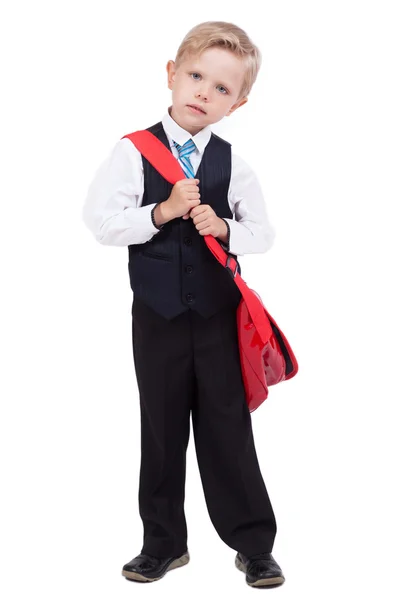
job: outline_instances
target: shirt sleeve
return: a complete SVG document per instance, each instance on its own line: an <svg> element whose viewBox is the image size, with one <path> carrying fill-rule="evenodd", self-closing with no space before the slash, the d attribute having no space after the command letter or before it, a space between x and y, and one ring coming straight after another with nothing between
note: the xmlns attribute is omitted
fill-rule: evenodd
<svg viewBox="0 0 400 600"><path fill-rule="evenodd" d="M276 234L276 230L268 215L266 205L260 184L256 175L249 165L239 156L232 153L232 170L229 191L230 200L233 204L234 219L223 218L228 228L228 243L221 245L234 255L242 255L250 253L265 253L272 247Z"/></svg>
<svg viewBox="0 0 400 600"><path fill-rule="evenodd" d="M82 217L85 224L91 231L98 242L104 245L125 246L144 243L148 241L161 230L164 226L156 227L154 220L154 210L158 203L142 206L144 182L142 157L140 153L128 138L122 138L117 142L109 155L98 168L92 181L89 186L82 212Z"/></svg>

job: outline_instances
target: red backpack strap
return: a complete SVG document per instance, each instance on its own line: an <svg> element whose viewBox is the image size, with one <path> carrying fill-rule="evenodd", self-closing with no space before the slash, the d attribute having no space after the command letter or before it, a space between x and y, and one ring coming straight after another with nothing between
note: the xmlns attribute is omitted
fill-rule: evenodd
<svg viewBox="0 0 400 600"><path fill-rule="evenodd" d="M185 179L185 174L178 161L167 147L155 136L149 130L140 130L126 135L122 138L129 138L139 151L165 179L173 185L180 180Z"/></svg>
<svg viewBox="0 0 400 600"><path fill-rule="evenodd" d="M266 343L272 335L272 329L268 319L266 318L265 309L262 304L250 289L237 271L237 262L231 254L227 254L212 235L204 235L204 239L208 247L222 266L226 268L234 280L240 291L245 301L254 324L263 342ZM157 137L147 130L139 130L126 135L120 139L128 138L138 150L167 181L173 185L178 181L186 177L181 167L179 162L172 153Z"/></svg>

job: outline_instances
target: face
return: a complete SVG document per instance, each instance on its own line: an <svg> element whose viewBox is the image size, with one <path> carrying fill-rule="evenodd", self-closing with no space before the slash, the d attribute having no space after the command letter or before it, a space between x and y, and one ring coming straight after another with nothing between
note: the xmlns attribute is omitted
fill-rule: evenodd
<svg viewBox="0 0 400 600"><path fill-rule="evenodd" d="M218 47L212 47L204 51L201 55L187 57L177 70L173 60L167 62L168 86L172 93L172 106L170 115L182 128L194 135L208 125L219 122L224 116L228 116L248 101L246 97L239 100L239 94L244 75L244 68L241 60L228 50ZM189 105L199 105L204 112L199 112L189 107Z"/></svg>

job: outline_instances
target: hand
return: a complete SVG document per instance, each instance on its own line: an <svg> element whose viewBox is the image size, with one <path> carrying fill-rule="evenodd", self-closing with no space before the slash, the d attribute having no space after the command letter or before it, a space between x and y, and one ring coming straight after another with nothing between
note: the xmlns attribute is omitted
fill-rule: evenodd
<svg viewBox="0 0 400 600"><path fill-rule="evenodd" d="M183 218L187 217L187 218L191 217L197 229L201 235L211 235L215 237L222 235L226 232L226 223L220 218L216 214L210 205L200 204L193 208L190 212L183 216Z"/></svg>

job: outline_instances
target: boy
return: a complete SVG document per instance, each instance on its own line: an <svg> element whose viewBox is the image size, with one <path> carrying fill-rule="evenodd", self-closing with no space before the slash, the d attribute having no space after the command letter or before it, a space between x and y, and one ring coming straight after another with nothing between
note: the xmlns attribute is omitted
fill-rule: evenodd
<svg viewBox="0 0 400 600"><path fill-rule="evenodd" d="M256 456L250 414L246 403L238 346L236 310L242 296L232 278L209 251L202 236L211 234L234 256L267 251L273 243L275 231L268 219L261 190L255 175L244 161L231 152L231 145L211 131L210 126L245 104L261 64L260 52L242 29L228 22L204 22L190 30L178 49L176 60L167 62L168 86L172 93L172 104L160 122L148 128L179 160L186 177L173 186L165 180L125 136L117 143L111 156L98 171L90 187L83 213L84 220L99 242L107 245L128 246L130 283L133 291L132 324L133 353L141 406L141 461L139 491L139 509L144 528L143 546L140 554L123 566L122 575L135 581L156 581L171 569L188 564L187 531L184 510L185 468L191 413L196 453L209 515L221 539L236 552L235 565L246 574L248 585L261 587L282 584L286 579L271 553L276 533L276 521Z"/></svg>

